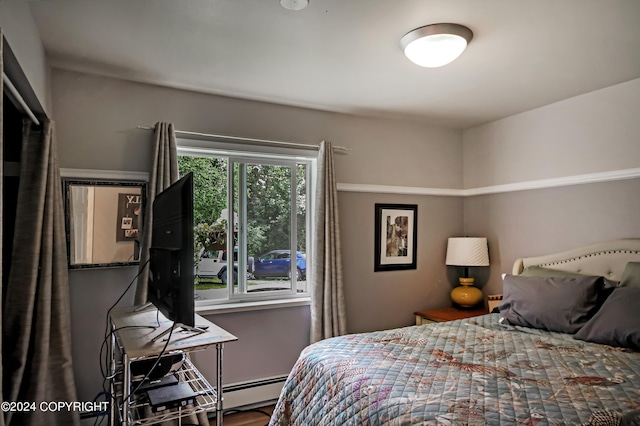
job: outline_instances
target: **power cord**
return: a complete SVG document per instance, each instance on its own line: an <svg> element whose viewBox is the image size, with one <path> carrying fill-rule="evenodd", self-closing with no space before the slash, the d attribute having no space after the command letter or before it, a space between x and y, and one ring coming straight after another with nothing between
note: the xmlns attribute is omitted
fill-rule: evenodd
<svg viewBox="0 0 640 426"><path fill-rule="evenodd" d="M111 311L113 310L126 294L130 289L134 283L145 269L151 260L149 258L139 269L138 273L136 274L130 282L127 287L117 300L113 304L108 310L107 312L105 326L105 338L109 331L109 320Z"/></svg>
<svg viewBox="0 0 640 426"><path fill-rule="evenodd" d="M130 402L132 397L148 379L150 375L157 366L166 352L167 348L176 325L176 322L173 322L164 346L160 353L158 354L154 363L136 387L136 388L130 391L126 403ZM114 403L115 399L114 395L104 389L106 386L107 381L113 379L117 374L121 374L122 370L117 371L112 374L107 376L102 370L102 362L101 365L101 371L103 374L103 391L98 394L94 399L95 400L101 395L106 395L110 403ZM122 329L131 328L149 328L158 329L154 326L124 326L110 331L113 333ZM101 349L104 347L104 342L108 340L111 336L109 335L103 342ZM103 413L98 415L104 417ZM101 424L102 420L101 421L97 424Z"/></svg>
<svg viewBox="0 0 640 426"><path fill-rule="evenodd" d="M109 360L105 359L103 361L103 347L110 337L111 333L109 321L111 311L114 309L127 293L147 266L151 260L147 260L142 266L137 273L132 279L126 288L115 302L111 306L108 310L106 315L105 324L104 340L100 350L99 357L99 361L101 372L104 379L105 375L104 371L108 369L108 364ZM106 367L103 370L103 362ZM103 391L107 391L105 390L103 384Z"/></svg>
<svg viewBox="0 0 640 426"><path fill-rule="evenodd" d="M153 365L145 375L143 378L133 391L130 392L128 396L127 402L130 402L131 396L137 392L144 383L149 377L152 371L156 368L164 354L170 342L171 337L177 323L174 321L169 332L166 342L162 350L157 356L156 360Z"/></svg>
<svg viewBox="0 0 640 426"><path fill-rule="evenodd" d="M111 403L113 402L113 397L107 389L107 381L111 378L107 373L109 360L104 357L103 356L104 347L111 337L115 330L111 330L109 320L111 312L125 296L137 280L140 275L146 268L150 261L150 258L140 267L138 272L132 279L126 288L108 310L106 315L105 324L104 340L101 345L99 353L99 360L100 370L103 377L103 390L94 397L97 398L103 395L107 395ZM158 328L156 327L148 326L152 328Z"/></svg>
<svg viewBox="0 0 640 426"><path fill-rule="evenodd" d="M98 412L96 416L96 420L94 422L94 426L98 426L101 425L105 418L105 417L109 415L109 409L106 410L101 412ZM97 402L100 398L103 394L106 398L106 402L111 402L111 394L107 392L99 392L94 398L92 402Z"/></svg>

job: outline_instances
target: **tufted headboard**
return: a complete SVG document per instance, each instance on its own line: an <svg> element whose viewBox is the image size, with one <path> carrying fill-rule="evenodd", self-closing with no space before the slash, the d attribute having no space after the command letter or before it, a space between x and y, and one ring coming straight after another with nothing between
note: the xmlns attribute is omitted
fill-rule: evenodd
<svg viewBox="0 0 640 426"><path fill-rule="evenodd" d="M602 276L613 281L619 281L628 261L640 262L640 238L631 238L608 241L570 250L564 252L536 257L520 258L515 261L512 272L513 275L519 275L527 266L540 266L546 268L579 273L586 275Z"/></svg>

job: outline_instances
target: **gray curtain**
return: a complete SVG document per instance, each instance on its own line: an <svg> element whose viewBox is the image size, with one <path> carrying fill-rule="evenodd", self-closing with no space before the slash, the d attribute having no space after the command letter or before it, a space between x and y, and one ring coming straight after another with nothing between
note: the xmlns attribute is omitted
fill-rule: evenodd
<svg viewBox="0 0 640 426"><path fill-rule="evenodd" d="M40 129L34 129L30 120L24 120L21 161L21 167L11 268L7 285L3 316L3 349L4 401L29 401L39 403L45 401L77 401L75 385L72 368L69 295L66 242L61 183L58 164L54 122L45 119ZM50 412L36 411L5 413L6 425L79 425L79 412L65 410Z"/></svg>
<svg viewBox="0 0 640 426"><path fill-rule="evenodd" d="M3 153L4 149L3 142L3 89L3 79L0 79L0 223L3 223L4 195L3 181L4 171L3 167L4 163ZM3 72L3 37L1 27L0 30L0 76ZM0 339L0 384L3 383L2 378L2 367L3 363L2 358L2 339ZM0 330L2 327L2 309L3 303L2 296L2 292L0 292ZM3 249L3 237L2 226L0 226L0 253ZM4 282L4 273L2 263L0 261L0 282ZM0 426L4 426L4 416L0 416ZM0 386L0 403L4 400Z"/></svg>
<svg viewBox="0 0 640 426"><path fill-rule="evenodd" d="M141 305L147 302L147 285L149 274L148 262L151 243L151 229L153 221L152 206L156 196L178 180L178 172L177 151L174 124L159 121L155 126L154 135L154 152L151 176L147 193L147 200L145 208L140 254L140 271L136 286L135 305Z"/></svg>
<svg viewBox="0 0 640 426"><path fill-rule="evenodd" d="M147 194L147 202L145 208L141 245L139 274L136 286L135 305L141 305L146 303L148 299L147 292L147 285L149 274L148 262L151 243L151 230L153 221L152 206L156 196L178 180L179 176L178 169L177 150L174 125L171 123L159 122L155 124L154 135L154 152L151 177ZM204 425L209 423L205 412L183 417L181 421L175 420L160 423L166 426L181 424Z"/></svg>
<svg viewBox="0 0 640 426"><path fill-rule="evenodd" d="M319 147L316 201L316 214L314 226L314 232L315 240L312 266L313 270L311 288L312 299L311 308L311 343L327 338L347 334L342 273L337 191L333 159L333 148L330 142L323 141Z"/></svg>

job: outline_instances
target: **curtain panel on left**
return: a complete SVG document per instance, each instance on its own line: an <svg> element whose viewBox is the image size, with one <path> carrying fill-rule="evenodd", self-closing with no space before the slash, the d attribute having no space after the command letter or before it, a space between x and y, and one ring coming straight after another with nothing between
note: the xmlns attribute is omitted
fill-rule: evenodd
<svg viewBox="0 0 640 426"><path fill-rule="evenodd" d="M71 347L69 284L68 277L66 241L61 183L59 172L54 122L46 119L37 128L26 118L23 123L21 162L14 237L10 272L6 290L3 317L3 396L5 401L34 401L36 409L41 402L58 401L73 402L77 400L72 364ZM5 413L5 425L80 425L79 412L71 410L45 412L37 409L33 411Z"/></svg>
<svg viewBox="0 0 640 426"><path fill-rule="evenodd" d="M3 102L4 95L3 78L0 81L0 176L2 177L0 180L0 217L1 223L4 223L4 215L3 217L4 206L3 202L4 196L4 189L3 185L4 175L4 158L3 153L4 149L3 140L3 115L4 117ZM0 74L4 74L3 61L3 37L2 30L0 27ZM0 339L0 384L3 383L2 339ZM2 329L2 319L3 315L2 308L3 304L2 295L3 292L0 292L0 329ZM4 235L3 234L3 227L0 225L0 248L2 248L1 253L4 249L3 244ZM4 272L2 262L0 262L0 282L4 283ZM0 404L5 400L2 393L2 388L0 388ZM4 426L4 416L0 414L0 426Z"/></svg>

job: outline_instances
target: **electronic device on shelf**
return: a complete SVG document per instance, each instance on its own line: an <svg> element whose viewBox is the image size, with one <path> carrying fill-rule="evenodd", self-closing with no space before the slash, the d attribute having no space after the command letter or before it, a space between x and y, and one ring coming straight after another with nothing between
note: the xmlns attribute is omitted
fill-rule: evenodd
<svg viewBox="0 0 640 426"><path fill-rule="evenodd" d="M176 385L179 383L178 377L174 374L170 374L163 377L156 379L145 379L143 383L133 381L131 388L136 391L136 393L146 392L150 390L160 388L160 387Z"/></svg>
<svg viewBox="0 0 640 426"><path fill-rule="evenodd" d="M148 391L147 394L152 411L155 412L172 409L189 405L195 405L198 394L193 390L189 384L184 382L173 386L167 386L154 389Z"/></svg>
<svg viewBox="0 0 640 426"><path fill-rule="evenodd" d="M151 381L160 379L175 371L179 370L184 361L184 354L180 353L178 354L171 354L163 356L158 361L156 357L139 360L131 362L130 367L131 375L134 379L139 378L139 380L145 377ZM153 367L157 360L158 362L154 369Z"/></svg>
<svg viewBox="0 0 640 426"><path fill-rule="evenodd" d="M156 196L152 206L153 217L149 267L148 295L149 301L159 309L169 320L174 321L175 325L197 333L203 333L202 329L195 328L194 284L193 191L193 174L189 173ZM171 331L168 330L152 339L156 340Z"/></svg>

